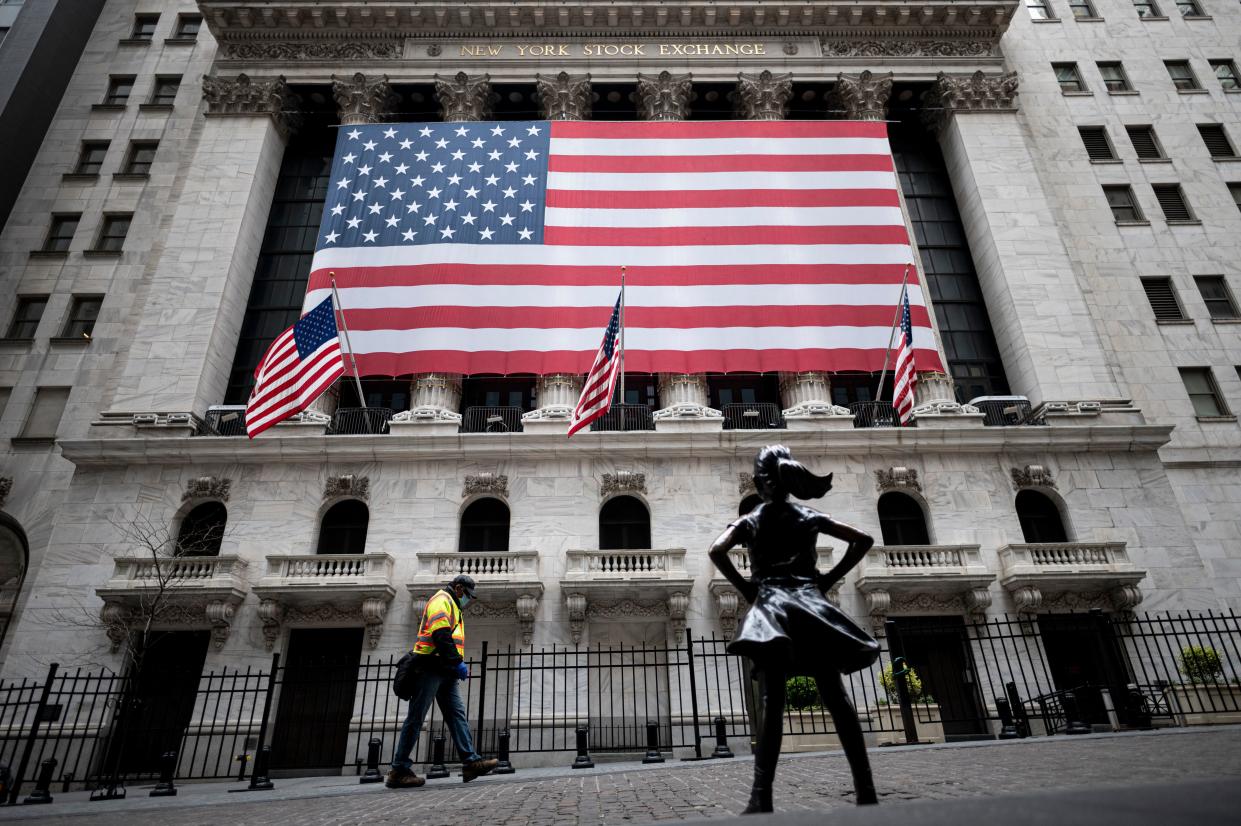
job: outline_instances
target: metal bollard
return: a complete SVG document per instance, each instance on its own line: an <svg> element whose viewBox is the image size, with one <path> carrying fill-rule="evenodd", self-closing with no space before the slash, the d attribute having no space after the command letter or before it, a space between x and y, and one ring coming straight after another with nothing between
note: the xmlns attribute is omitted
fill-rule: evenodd
<svg viewBox="0 0 1241 826"><path fill-rule="evenodd" d="M367 766L365 773L359 779L359 783L364 784L382 782L384 778L379 769L380 754L382 747L382 740L378 738L371 738L368 743Z"/></svg>
<svg viewBox="0 0 1241 826"><path fill-rule="evenodd" d="M1020 734L1015 723L1009 703L1005 698L1000 697L996 697L995 700L996 709L1001 721L1002 726L998 736L1000 740L1016 739L1020 738Z"/></svg>
<svg viewBox="0 0 1241 826"><path fill-rule="evenodd" d="M580 769L593 768L594 764L588 753L588 726L578 726L576 730L576 740L577 756L571 767L573 769Z"/></svg>
<svg viewBox="0 0 1241 826"><path fill-rule="evenodd" d="M177 751L167 751L162 754L160 760L160 775L158 783L148 795L151 797L177 796L177 791L174 782L174 777L177 760Z"/></svg>
<svg viewBox="0 0 1241 826"><path fill-rule="evenodd" d="M731 758L736 757L729 748L727 743L726 722L722 716L716 716L713 721L715 730L716 745L711 757L714 758Z"/></svg>
<svg viewBox="0 0 1241 826"><path fill-rule="evenodd" d="M1136 684L1131 683L1126 686L1126 708L1129 725L1139 729L1148 730L1153 728L1153 717L1146 698Z"/></svg>
<svg viewBox="0 0 1241 826"><path fill-rule="evenodd" d="M1031 732L1027 716L1015 682L1010 681L1004 685L1018 733L1021 738L1029 737Z"/></svg>
<svg viewBox="0 0 1241 826"><path fill-rule="evenodd" d="M1070 735L1087 734L1091 733L1092 729L1080 719L1080 712L1076 697L1072 692L1064 692L1062 696L1062 703L1066 724L1065 733Z"/></svg>
<svg viewBox="0 0 1241 826"><path fill-rule="evenodd" d="M54 801L50 791L51 779L58 761L54 758L50 758L41 763L40 771L36 783L35 789L23 800L23 804L50 804Z"/></svg>
<svg viewBox="0 0 1241 826"><path fill-rule="evenodd" d="M506 730L499 733L498 738L498 753L497 757L498 763L497 767L492 772L492 774L511 774L515 773L515 769L512 765L510 759L510 733Z"/></svg>
<svg viewBox="0 0 1241 826"><path fill-rule="evenodd" d="M256 754L254 760L254 769L248 789L253 790L270 790L275 787L267 775L271 749L269 745L264 745Z"/></svg>
<svg viewBox="0 0 1241 826"><path fill-rule="evenodd" d="M647 736L647 751L642 761L645 764L663 763L664 759L659 749L658 728L658 722L648 721L646 724Z"/></svg>
<svg viewBox="0 0 1241 826"><path fill-rule="evenodd" d="M74 779L74 772L66 772L61 776L62 789L62 793L69 793L71 785Z"/></svg>
<svg viewBox="0 0 1241 826"><path fill-rule="evenodd" d="M432 764L427 774L427 779L435 779L448 778L450 774L445 765L445 738L442 734L435 737L433 741L433 749Z"/></svg>

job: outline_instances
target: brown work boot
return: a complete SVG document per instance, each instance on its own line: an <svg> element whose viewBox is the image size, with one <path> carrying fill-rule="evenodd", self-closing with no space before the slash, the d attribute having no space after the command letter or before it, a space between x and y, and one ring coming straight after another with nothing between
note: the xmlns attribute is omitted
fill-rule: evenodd
<svg viewBox="0 0 1241 826"><path fill-rule="evenodd" d="M394 789L415 788L425 785L425 780L409 770L392 769L387 774L385 780L385 787Z"/></svg>
<svg viewBox="0 0 1241 826"><path fill-rule="evenodd" d="M489 759L482 759L464 764L462 774L463 782L469 782L478 777L488 774L498 766L498 760L494 758Z"/></svg>

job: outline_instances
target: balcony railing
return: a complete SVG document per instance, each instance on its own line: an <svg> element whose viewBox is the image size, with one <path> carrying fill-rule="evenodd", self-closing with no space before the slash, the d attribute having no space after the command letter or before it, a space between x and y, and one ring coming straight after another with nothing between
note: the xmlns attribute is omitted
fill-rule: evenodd
<svg viewBox="0 0 1241 826"><path fill-rule="evenodd" d="M983 425L990 426L1046 425L1044 419L1032 416L1033 410L1029 400L1023 397L983 397L972 400L970 404L978 408L984 415Z"/></svg>
<svg viewBox="0 0 1241 826"><path fill-rule="evenodd" d="M522 408L515 406L473 406L465 409L460 429L460 433L493 433L522 432Z"/></svg>
<svg viewBox="0 0 1241 826"><path fill-rule="evenodd" d="M859 402L850 405L849 409L854 415L854 428L895 427L901 427L899 414L890 402ZM916 426L916 421L911 420L906 426Z"/></svg>
<svg viewBox="0 0 1241 826"><path fill-rule="evenodd" d="M208 408L204 417L204 435L219 436L246 436L245 405L213 405Z"/></svg>
<svg viewBox="0 0 1241 826"><path fill-rule="evenodd" d="M607 413L591 424L590 429L596 432L619 431L651 431L656 430L650 406L643 404L613 404Z"/></svg>
<svg viewBox="0 0 1241 826"><path fill-rule="evenodd" d="M1096 543L1070 542L1066 543L1011 544L999 548L999 555L1006 578L1016 576L1050 574L1103 574L1135 570L1130 562L1124 542L1106 542Z"/></svg>
<svg viewBox="0 0 1241 826"><path fill-rule="evenodd" d="M593 550L568 550L566 556L566 579L577 578L599 580L657 579L674 576L686 576L684 549L671 549Z"/></svg>
<svg viewBox="0 0 1241 826"><path fill-rule="evenodd" d="M273 577L292 583L303 584L327 583L370 578L382 578L386 581L392 575L393 558L386 554L317 554L289 556L272 555L267 557L268 566L267 579Z"/></svg>
<svg viewBox="0 0 1241 826"><path fill-rule="evenodd" d="M160 587L171 589L245 588L244 572L248 563L233 554L209 557L186 556L155 559L149 556L137 557L121 557L114 560L114 573L106 588L120 590L147 590Z"/></svg>
<svg viewBox="0 0 1241 826"><path fill-rule="evenodd" d="M771 403L738 403L722 405L722 413L724 418L723 429L728 430L757 429L784 429L786 425L778 405Z"/></svg>
<svg viewBox="0 0 1241 826"><path fill-rule="evenodd" d="M858 588L865 593L880 591L915 593L960 593L986 588L996 577L983 563L978 545L938 545L908 546L877 546L869 550L861 566Z"/></svg>
<svg viewBox="0 0 1241 826"><path fill-rule="evenodd" d="M417 553L417 579L445 582L460 574L468 575L483 583L489 580L509 580L523 578L538 580L538 551L515 551L492 553L438 551Z"/></svg>
<svg viewBox="0 0 1241 826"><path fill-rule="evenodd" d="M389 433L388 423L395 412L390 408L372 407L363 408L340 408L335 411L328 431L329 435L375 435Z"/></svg>

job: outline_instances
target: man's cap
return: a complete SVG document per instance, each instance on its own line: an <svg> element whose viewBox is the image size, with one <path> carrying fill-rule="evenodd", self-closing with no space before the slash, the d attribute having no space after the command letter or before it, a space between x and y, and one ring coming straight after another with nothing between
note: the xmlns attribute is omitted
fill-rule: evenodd
<svg viewBox="0 0 1241 826"><path fill-rule="evenodd" d="M463 587L464 593L473 599L475 596L476 583L473 578L467 575L458 575L450 582L450 588L454 588L459 585Z"/></svg>

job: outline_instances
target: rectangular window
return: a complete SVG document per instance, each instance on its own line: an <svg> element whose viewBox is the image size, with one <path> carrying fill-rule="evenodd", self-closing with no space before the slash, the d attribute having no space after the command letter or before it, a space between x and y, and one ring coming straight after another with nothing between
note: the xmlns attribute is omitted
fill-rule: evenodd
<svg viewBox="0 0 1241 826"><path fill-rule="evenodd" d="M149 41L153 38L159 18L159 14L138 14L135 18L131 39Z"/></svg>
<svg viewBox="0 0 1241 826"><path fill-rule="evenodd" d="M148 175L158 146L158 141L132 141L123 168L125 175Z"/></svg>
<svg viewBox="0 0 1241 826"><path fill-rule="evenodd" d="M129 96L134 90L134 75L113 75L108 82L108 93L103 97L103 102L110 106L124 106L129 100Z"/></svg>
<svg viewBox="0 0 1241 826"><path fill-rule="evenodd" d="M1227 185L1230 193L1239 211L1241 211L1241 183L1229 183Z"/></svg>
<svg viewBox="0 0 1241 826"><path fill-rule="evenodd" d="M41 387L36 390L35 398L21 434L21 438L32 439L50 439L54 438L68 400L70 388Z"/></svg>
<svg viewBox="0 0 1241 826"><path fill-rule="evenodd" d="M1216 124L1199 124L1197 128L1211 156L1218 159L1230 159L1236 157L1235 149L1231 143L1223 126Z"/></svg>
<svg viewBox="0 0 1241 826"><path fill-rule="evenodd" d="M1107 134L1106 128L1099 126L1083 126L1078 129L1089 158L1093 161L1109 161L1116 160L1116 156Z"/></svg>
<svg viewBox="0 0 1241 826"><path fill-rule="evenodd" d="M1026 0L1026 6L1031 18L1036 20L1043 19L1052 19L1054 16L1051 9L1049 0Z"/></svg>
<svg viewBox="0 0 1241 826"><path fill-rule="evenodd" d="M196 38L201 27L202 19L201 15L183 14L178 16L174 35L174 39L192 40Z"/></svg>
<svg viewBox="0 0 1241 826"><path fill-rule="evenodd" d="M1182 190L1179 184L1152 184L1152 188L1168 223L1193 221L1194 217L1185 198Z"/></svg>
<svg viewBox="0 0 1241 826"><path fill-rule="evenodd" d="M47 296L23 296L18 298L18 304L6 337L10 339L30 340L34 338L35 334L48 300Z"/></svg>
<svg viewBox="0 0 1241 826"><path fill-rule="evenodd" d="M74 296L69 315L61 334L61 338L90 338L99 314L103 298L102 296Z"/></svg>
<svg viewBox="0 0 1241 826"><path fill-rule="evenodd" d="M1227 60L1215 60L1209 62L1216 75L1222 88L1226 91L1236 91L1241 90L1241 86L1236 65L1233 61Z"/></svg>
<svg viewBox="0 0 1241 826"><path fill-rule="evenodd" d="M1186 317L1176 295L1175 289L1169 277L1153 277L1151 278L1142 278L1141 282L1156 319L1160 321L1174 321L1185 320Z"/></svg>
<svg viewBox="0 0 1241 826"><path fill-rule="evenodd" d="M1218 417L1231 415L1224 403L1209 367L1187 367L1179 369L1183 382L1197 417Z"/></svg>
<svg viewBox="0 0 1241 826"><path fill-rule="evenodd" d="M1097 14L1090 0L1070 0L1069 5L1072 13L1075 18L1096 18Z"/></svg>
<svg viewBox="0 0 1241 826"><path fill-rule="evenodd" d="M1152 126L1146 125L1137 125L1135 126L1126 126L1126 131L1139 159L1144 160L1161 160L1165 158Z"/></svg>
<svg viewBox="0 0 1241 826"><path fill-rule="evenodd" d="M157 76L149 103L157 105L173 105L181 80L181 76Z"/></svg>
<svg viewBox="0 0 1241 826"><path fill-rule="evenodd" d="M4 412L11 397L12 387L0 387L0 417L2 417Z"/></svg>
<svg viewBox="0 0 1241 826"><path fill-rule="evenodd" d="M1195 276L1195 281L1212 319L1237 319L1238 315L1236 306L1224 276L1220 275L1210 275L1208 276Z"/></svg>
<svg viewBox="0 0 1241 826"><path fill-rule="evenodd" d="M1133 7L1138 11L1138 17L1163 17L1159 12L1159 6L1155 5L1155 0L1133 0Z"/></svg>
<svg viewBox="0 0 1241 826"><path fill-rule="evenodd" d="M1202 11L1196 0L1176 0L1176 4L1182 17L1189 18L1204 16Z"/></svg>
<svg viewBox="0 0 1241 826"><path fill-rule="evenodd" d="M1174 85L1179 91L1197 90L1201 88L1187 59L1179 61L1165 61L1165 66Z"/></svg>
<svg viewBox="0 0 1241 826"><path fill-rule="evenodd" d="M1098 62L1098 67L1106 88L1110 92L1117 92L1132 91L1131 86L1120 62Z"/></svg>
<svg viewBox="0 0 1241 826"><path fill-rule="evenodd" d="M1075 63L1057 63L1053 65L1057 81L1063 93L1072 92L1085 92L1086 88Z"/></svg>
<svg viewBox="0 0 1241 826"><path fill-rule="evenodd" d="M121 252L132 218L132 214L113 214L105 216L102 227L93 251L108 252Z"/></svg>
<svg viewBox="0 0 1241 826"><path fill-rule="evenodd" d="M1116 223L1129 223L1140 222L1144 220L1133 193L1131 187L1127 185L1112 185L1102 187L1113 214Z"/></svg>
<svg viewBox="0 0 1241 826"><path fill-rule="evenodd" d="M81 146L79 157L73 173L80 175L98 175L109 146L109 141L84 141Z"/></svg>
<svg viewBox="0 0 1241 826"><path fill-rule="evenodd" d="M61 214L52 216L52 221L42 249L46 252L67 252L80 220L80 214Z"/></svg>

